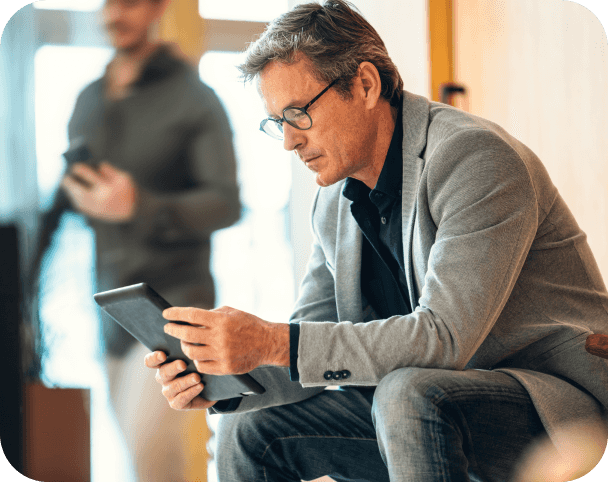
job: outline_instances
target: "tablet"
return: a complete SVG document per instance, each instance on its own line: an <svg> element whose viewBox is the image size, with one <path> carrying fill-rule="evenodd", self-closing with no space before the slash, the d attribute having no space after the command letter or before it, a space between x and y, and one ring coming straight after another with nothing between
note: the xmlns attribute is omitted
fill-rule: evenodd
<svg viewBox="0 0 608 482"><path fill-rule="evenodd" d="M94 294L94 299L102 309L139 341L152 351L163 351L167 356L167 363L180 359L187 363L187 369L178 376L183 376L197 371L193 361L184 354L181 349L180 340L165 333L164 325L168 323L189 324L185 322L174 322L163 318L162 311L172 306L144 282L132 285ZM217 376L202 374L201 376L204 388L200 395L207 400L213 401L264 393L265 389L249 374Z"/></svg>

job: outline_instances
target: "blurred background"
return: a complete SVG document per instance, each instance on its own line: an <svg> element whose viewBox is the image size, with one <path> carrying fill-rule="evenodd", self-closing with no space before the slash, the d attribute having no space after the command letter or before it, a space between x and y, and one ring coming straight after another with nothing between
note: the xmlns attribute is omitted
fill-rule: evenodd
<svg viewBox="0 0 608 482"><path fill-rule="evenodd" d="M133 469L109 406L107 383L101 361L98 312L91 295L95 292L94 234L81 215L64 214L43 262L36 298L27 298L28 287L20 285L31 262L42 214L50 208L66 166L62 154L68 149L67 124L81 89L102 75L114 52L104 33L99 13L105 0L40 0L19 10L8 22L0 43L0 218L6 267L19 256L9 274L19 269L21 277L0 286L17 286L21 302L16 312L8 306L16 297L5 295L1 321L4 341L17 340L20 351L14 391L4 391L4 403L15 410L12 427L15 463L28 473L28 450L16 450L27 442L27 420L18 407L37 402L21 386L39 382L46 388L82 390L86 395L81 430L91 443L81 461L89 470L84 481L133 481ZM608 46L604 29L592 12L576 3L558 0L356 0L352 2L380 33L410 92L448 103L494 121L532 148L545 164L560 191L586 233L605 279L608 275L608 100ZM228 115L234 136L242 208L239 222L212 235L212 271L216 284L216 306L230 305L272 321L287 322L304 272L311 241L308 214L316 183L303 165L280 144L257 130L264 112L255 88L238 80L237 66L247 45L262 33L268 21L300 2L289 0L241 1L237 0L173 0L158 26L158 38L177 43L206 83L217 93ZM198 466L189 480L214 480L213 469L208 474ZM67 475L53 475L53 480L71 481ZM13 342L7 346L13 355L17 347ZM8 458L6 435L1 441ZM55 443L61 445L61 435L55 434Z"/></svg>

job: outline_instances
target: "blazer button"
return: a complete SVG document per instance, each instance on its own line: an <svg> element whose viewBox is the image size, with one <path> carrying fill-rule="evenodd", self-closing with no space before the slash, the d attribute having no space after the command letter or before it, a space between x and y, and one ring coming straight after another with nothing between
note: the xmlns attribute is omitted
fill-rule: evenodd
<svg viewBox="0 0 608 482"><path fill-rule="evenodd" d="M342 379L345 379L350 378L351 374L351 372L347 370L344 370L340 373L342 373Z"/></svg>
<svg viewBox="0 0 608 482"><path fill-rule="evenodd" d="M324 374L324 378L327 380L331 380L334 374L334 372L330 371L326 371Z"/></svg>
<svg viewBox="0 0 608 482"><path fill-rule="evenodd" d="M339 380L342 379L342 373L341 371L337 371L333 373L333 377L331 377L335 380Z"/></svg>

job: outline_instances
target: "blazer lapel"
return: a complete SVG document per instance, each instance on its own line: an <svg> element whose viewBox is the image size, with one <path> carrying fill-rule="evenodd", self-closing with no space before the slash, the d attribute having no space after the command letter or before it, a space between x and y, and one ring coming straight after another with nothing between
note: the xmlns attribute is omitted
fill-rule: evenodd
<svg viewBox="0 0 608 482"><path fill-rule="evenodd" d="M407 281L410 305L414 311L419 297L414 278L412 244L415 221L416 203L418 188L425 162L422 157L427 141L427 135L430 105L426 98L403 91L403 166L402 197L402 224L405 276Z"/></svg>
<svg viewBox="0 0 608 482"><path fill-rule="evenodd" d="M356 323L363 321L362 311L361 282L360 283L362 246L362 233L351 213L350 208L352 202L340 193L336 243L336 270L335 274L336 286L336 302L339 321L349 321Z"/></svg>
<svg viewBox="0 0 608 482"><path fill-rule="evenodd" d="M417 96L404 91L403 108L403 167L402 202L402 225L405 271L410 304L414 310L417 305L418 295L413 274L412 259L412 243L415 220L416 199L419 181L424 167L424 161L421 157L426 146L429 117L429 102L423 97ZM362 308L361 283L360 278L361 272L362 234L350 211L351 202L340 193L339 198L336 243L336 265L335 269L337 314L340 321L349 321L356 323L363 321Z"/></svg>

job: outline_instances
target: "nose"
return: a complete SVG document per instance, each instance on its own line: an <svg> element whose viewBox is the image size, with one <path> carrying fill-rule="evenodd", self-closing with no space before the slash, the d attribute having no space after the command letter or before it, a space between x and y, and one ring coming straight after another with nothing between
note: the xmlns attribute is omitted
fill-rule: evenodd
<svg viewBox="0 0 608 482"><path fill-rule="evenodd" d="M302 146L305 141L304 131L297 129L286 122L283 122L283 133L284 137L283 142L284 150L291 151L298 148Z"/></svg>

